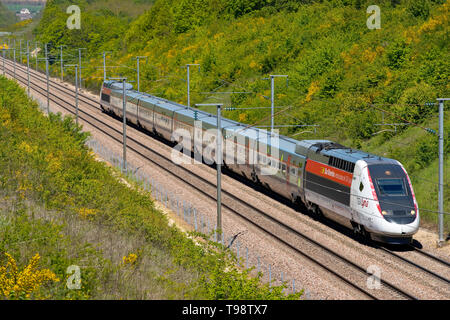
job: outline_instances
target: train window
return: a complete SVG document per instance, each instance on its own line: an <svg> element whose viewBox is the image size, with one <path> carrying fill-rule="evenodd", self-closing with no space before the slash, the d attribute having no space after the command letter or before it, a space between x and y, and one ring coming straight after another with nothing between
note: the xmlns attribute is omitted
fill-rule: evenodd
<svg viewBox="0 0 450 320"><path fill-rule="evenodd" d="M329 165L334 166L335 166L335 158L334 157L330 157L329 160Z"/></svg>
<svg viewBox="0 0 450 320"><path fill-rule="evenodd" d="M405 186L404 181L403 179L376 179L380 191L382 195L397 196L405 196L406 194L406 190Z"/></svg>
<svg viewBox="0 0 450 320"><path fill-rule="evenodd" d="M286 165L284 164L282 164L282 168L281 168L283 173L285 174L286 172Z"/></svg>
<svg viewBox="0 0 450 320"><path fill-rule="evenodd" d="M110 103L110 95L103 93L102 92L101 99L104 101Z"/></svg>
<svg viewBox="0 0 450 320"><path fill-rule="evenodd" d="M296 168L292 167L290 169L291 175L297 175L297 171Z"/></svg>

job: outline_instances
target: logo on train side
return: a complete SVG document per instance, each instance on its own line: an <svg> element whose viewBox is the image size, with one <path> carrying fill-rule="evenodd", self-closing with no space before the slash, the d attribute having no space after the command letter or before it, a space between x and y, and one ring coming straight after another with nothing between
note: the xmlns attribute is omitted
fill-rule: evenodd
<svg viewBox="0 0 450 320"><path fill-rule="evenodd" d="M67 8L66 13L70 15L67 20L67 28L70 30L77 29L81 29L81 10L79 6L75 5L72 5Z"/></svg>
<svg viewBox="0 0 450 320"><path fill-rule="evenodd" d="M336 172L328 168L322 167L322 174L324 174L332 177L336 177Z"/></svg>
<svg viewBox="0 0 450 320"><path fill-rule="evenodd" d="M308 160L307 166L306 170L312 173L329 179L347 186L350 186L352 182L352 174L336 168L332 168L328 167L322 163L312 160Z"/></svg>

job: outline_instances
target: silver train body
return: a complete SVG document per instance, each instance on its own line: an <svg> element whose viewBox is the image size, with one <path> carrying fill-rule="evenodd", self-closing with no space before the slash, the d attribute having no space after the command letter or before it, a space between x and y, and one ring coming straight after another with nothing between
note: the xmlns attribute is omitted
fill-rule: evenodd
<svg viewBox="0 0 450 320"><path fill-rule="evenodd" d="M328 140L297 140L280 135L277 144L273 146L269 131L247 126L238 122L222 118L222 133L227 146L234 144L235 148L224 148L223 160L224 166L242 176L271 190L295 203L302 203L312 212L325 216L374 240L397 244L410 243L419 226L419 211L410 180L404 167L396 160L381 157L345 147ZM127 88L126 116L129 121L170 141L176 140L173 133L177 130L183 129L193 137L195 120L202 121L202 130L216 129L217 120L215 115L147 94L137 92ZM122 84L112 81L107 81L103 84L100 94L100 105L104 111L122 117L123 109ZM268 166L273 170L274 174L264 174ZM195 142L191 141L188 145L194 151Z"/></svg>

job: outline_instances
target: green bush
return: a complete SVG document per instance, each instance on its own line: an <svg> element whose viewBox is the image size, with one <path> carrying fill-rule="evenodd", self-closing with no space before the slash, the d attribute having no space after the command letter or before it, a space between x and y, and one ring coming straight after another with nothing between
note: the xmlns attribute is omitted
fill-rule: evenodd
<svg viewBox="0 0 450 320"><path fill-rule="evenodd" d="M415 17L420 17L424 19L428 18L430 14L430 1L428 0L410 0L408 1L408 5L407 7L409 12Z"/></svg>

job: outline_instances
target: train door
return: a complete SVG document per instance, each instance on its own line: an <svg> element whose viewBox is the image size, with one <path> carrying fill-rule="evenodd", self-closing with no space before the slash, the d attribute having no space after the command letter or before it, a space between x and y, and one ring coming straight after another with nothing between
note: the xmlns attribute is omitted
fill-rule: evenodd
<svg viewBox="0 0 450 320"><path fill-rule="evenodd" d="M258 154L258 145L256 140L250 138L249 143L249 164L251 172L251 177L254 182L258 182L257 174Z"/></svg>
<svg viewBox="0 0 450 320"><path fill-rule="evenodd" d="M298 170L294 163L293 162L292 156L289 156L288 159L288 180L290 185L296 189L297 188Z"/></svg>
<svg viewBox="0 0 450 320"><path fill-rule="evenodd" d="M136 108L136 122L139 126L140 124L140 108L141 100L137 99Z"/></svg>
<svg viewBox="0 0 450 320"><path fill-rule="evenodd" d="M242 173L248 178L252 177L251 176L252 168L250 167L250 163L249 159L250 155L249 147L250 141L249 137L245 136L245 143L243 153L244 151L243 158L243 164L240 166L241 168Z"/></svg>
<svg viewBox="0 0 450 320"><path fill-rule="evenodd" d="M296 182L296 186L300 197L303 202L305 202L304 191L304 183L303 179L304 175L304 170L306 159L305 157L301 157L295 156L298 157L296 162L298 167L296 171L297 171Z"/></svg>
<svg viewBox="0 0 450 320"><path fill-rule="evenodd" d="M351 192L350 201L350 206L351 210L352 220L359 224L361 223L361 220L359 212L361 208L363 208L367 200L363 196L365 188L369 187L362 178L362 165L359 160L355 165L350 192Z"/></svg>
<svg viewBox="0 0 450 320"><path fill-rule="evenodd" d="M152 110L152 128L153 132L157 133L156 132L156 107L157 106L153 105Z"/></svg>

